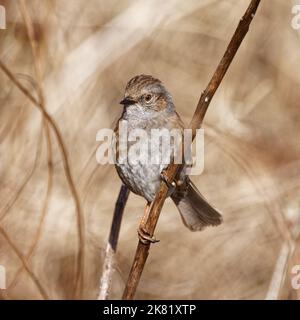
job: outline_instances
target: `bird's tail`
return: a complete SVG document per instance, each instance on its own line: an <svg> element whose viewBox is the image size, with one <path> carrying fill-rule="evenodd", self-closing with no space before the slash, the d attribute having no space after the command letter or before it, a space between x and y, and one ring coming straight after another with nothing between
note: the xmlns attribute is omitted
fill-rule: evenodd
<svg viewBox="0 0 300 320"><path fill-rule="evenodd" d="M171 197L178 209L181 215L184 224L192 231L199 231L203 229L207 226L216 226L222 223L223 220L221 214L208 203L195 186L188 178L187 185L184 191L179 190L175 190Z"/></svg>

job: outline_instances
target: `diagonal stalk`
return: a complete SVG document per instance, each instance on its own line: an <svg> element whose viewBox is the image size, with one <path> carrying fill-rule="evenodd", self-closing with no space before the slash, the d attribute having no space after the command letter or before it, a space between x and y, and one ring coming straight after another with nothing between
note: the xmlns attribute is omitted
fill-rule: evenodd
<svg viewBox="0 0 300 320"><path fill-rule="evenodd" d="M209 105L215 93L222 81L241 44L249 29L249 27L261 0L252 0L249 5L244 15L240 21L223 56L208 85L202 93L189 127L193 130L193 138L195 137L197 128L200 128ZM150 243L145 244L139 241L138 244L133 262L130 272L123 295L123 299L128 300L133 299L149 253ZM162 181L160 187L150 208L150 212L144 228L147 233L151 236L153 236L160 214L162 208L168 192L168 186ZM172 182L183 166L173 163L168 166L166 173L168 181Z"/></svg>

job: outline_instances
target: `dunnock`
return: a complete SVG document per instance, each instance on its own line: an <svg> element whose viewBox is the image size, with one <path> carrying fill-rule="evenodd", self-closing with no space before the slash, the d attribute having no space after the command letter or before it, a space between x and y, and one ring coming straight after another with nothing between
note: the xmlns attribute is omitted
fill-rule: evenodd
<svg viewBox="0 0 300 320"><path fill-rule="evenodd" d="M128 132L134 129L144 129L149 136L151 129L180 129L183 133L184 125L180 117L177 113L170 94L159 80L147 75L138 75L131 79L127 84L125 91L124 99L120 102L124 107L122 115L119 121L127 120ZM179 210L184 224L192 231L202 230L206 226L214 226L219 225L222 221L222 217L219 212L210 205L208 203L194 185L186 174L185 166L178 178L181 182L170 188L170 196ZM154 199L155 195L159 188L162 178L164 178L163 171L168 165L163 163L156 164L146 163L139 161L133 164L129 161L122 163L116 161L116 169L123 183L134 193L144 197L149 204ZM140 239L153 242L156 240L148 237L142 230L139 230ZM115 130L116 137L117 155L119 138L118 131L118 124Z"/></svg>

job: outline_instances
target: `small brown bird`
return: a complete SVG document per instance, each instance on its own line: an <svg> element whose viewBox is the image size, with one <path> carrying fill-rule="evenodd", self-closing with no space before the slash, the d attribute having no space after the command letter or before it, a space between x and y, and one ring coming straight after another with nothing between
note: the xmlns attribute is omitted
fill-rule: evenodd
<svg viewBox="0 0 300 320"><path fill-rule="evenodd" d="M163 85L160 80L156 79L149 75L139 75L132 78L127 84L125 91L124 99L120 102L124 107L122 115L119 121L126 120L129 134L131 130L138 129L144 129L149 139L151 133L151 129L180 129L183 133L184 125L176 111L170 94ZM218 226L222 221L222 217L220 213L209 204L197 189L186 174L184 168L181 173L180 178L181 182L170 188L170 196L179 210L184 224L192 231L202 230L205 226ZM148 204L152 202L164 176L163 171L168 165L164 163L146 163L143 161L138 161L134 164L129 161L122 163L117 160L116 165L116 169L122 181L132 192L141 196L147 200ZM148 236L143 230L139 230L139 235L141 240L156 242L156 240ZM118 152L119 135L118 132L118 124L115 130L116 136L117 156ZM130 142L128 142L128 149L130 146ZM173 152L174 144L171 148Z"/></svg>

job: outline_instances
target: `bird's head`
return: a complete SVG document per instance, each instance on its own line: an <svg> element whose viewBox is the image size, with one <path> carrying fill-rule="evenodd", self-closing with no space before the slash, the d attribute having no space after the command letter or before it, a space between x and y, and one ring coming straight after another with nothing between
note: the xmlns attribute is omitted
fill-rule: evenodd
<svg viewBox="0 0 300 320"><path fill-rule="evenodd" d="M161 81L149 75L139 75L134 77L127 83L125 91L124 99L120 102L126 110L129 109L136 113L151 114L155 114L155 112L159 112L167 110L172 111L174 108L171 95L169 93L163 85Z"/></svg>

